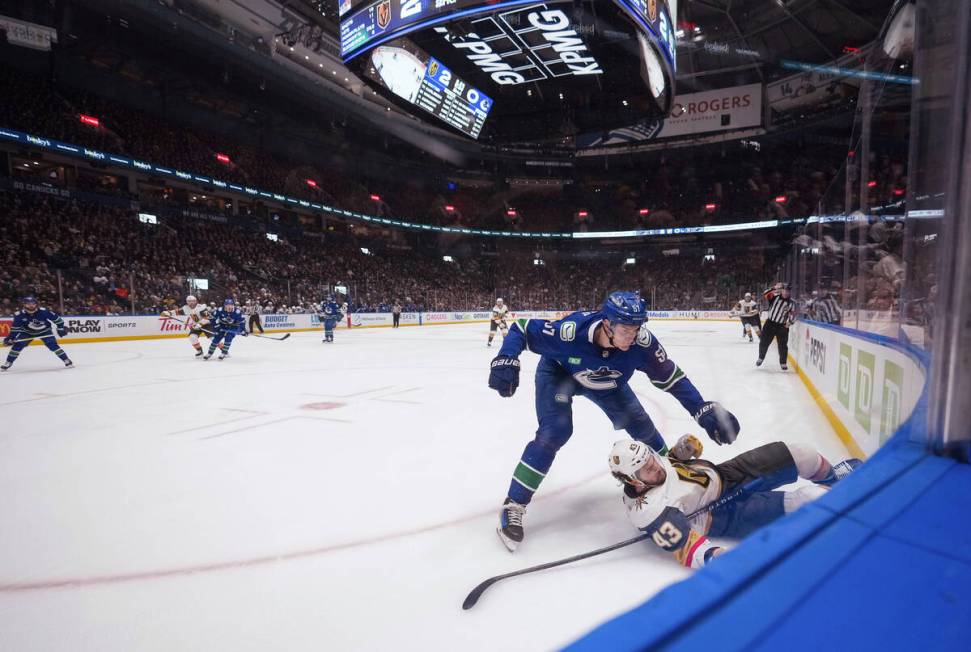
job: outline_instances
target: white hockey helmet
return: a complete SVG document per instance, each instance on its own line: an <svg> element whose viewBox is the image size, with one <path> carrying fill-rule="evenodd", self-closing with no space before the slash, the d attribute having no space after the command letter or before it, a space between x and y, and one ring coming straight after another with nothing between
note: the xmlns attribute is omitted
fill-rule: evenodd
<svg viewBox="0 0 971 652"><path fill-rule="evenodd" d="M745 299L751 299L752 295L750 292L746 292L744 296Z"/></svg>
<svg viewBox="0 0 971 652"><path fill-rule="evenodd" d="M608 460L612 475L619 480L627 484L632 484L636 473L639 469L646 465L651 456L657 456L656 452L647 445L642 442L630 439L615 441Z"/></svg>
<svg viewBox="0 0 971 652"><path fill-rule="evenodd" d="M503 304L503 300L500 296L500 298L497 298L496 301L497 305L501 305Z"/></svg>
<svg viewBox="0 0 971 652"><path fill-rule="evenodd" d="M196 296L192 295L188 295L186 298L186 303L191 305L194 302L198 302L198 300Z"/></svg>

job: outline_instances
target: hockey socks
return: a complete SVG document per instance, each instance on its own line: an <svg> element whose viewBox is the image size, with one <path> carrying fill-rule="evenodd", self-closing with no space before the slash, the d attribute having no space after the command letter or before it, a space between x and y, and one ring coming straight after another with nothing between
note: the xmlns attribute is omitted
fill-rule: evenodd
<svg viewBox="0 0 971 652"><path fill-rule="evenodd" d="M15 350L11 350L8 354L7 359L6 357L5 367L8 368L12 365L19 356L21 351Z"/></svg>

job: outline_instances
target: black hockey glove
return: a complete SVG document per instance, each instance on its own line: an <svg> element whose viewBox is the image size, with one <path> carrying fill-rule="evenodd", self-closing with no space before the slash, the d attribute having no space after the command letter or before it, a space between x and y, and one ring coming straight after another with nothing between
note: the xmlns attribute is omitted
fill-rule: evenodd
<svg viewBox="0 0 971 652"><path fill-rule="evenodd" d="M3 346L11 346L14 344L15 340L13 336L9 336L3 339Z"/></svg>
<svg viewBox="0 0 971 652"><path fill-rule="evenodd" d="M709 437L717 444L732 444L737 437L740 427L739 423L736 417L716 402L705 402L693 416L696 422L705 429Z"/></svg>
<svg viewBox="0 0 971 652"><path fill-rule="evenodd" d="M247 337L249 334L250 333L245 330L243 330L238 332L238 335L243 337Z"/></svg>
<svg viewBox="0 0 971 652"><path fill-rule="evenodd" d="M519 384L520 362L517 358L503 355L498 355L491 361L489 381L488 384L490 388L495 390L503 397L511 397L515 392Z"/></svg>
<svg viewBox="0 0 971 652"><path fill-rule="evenodd" d="M64 336L65 338L68 333L68 331L66 327L58 327L56 331L57 332L57 336L63 338Z"/></svg>

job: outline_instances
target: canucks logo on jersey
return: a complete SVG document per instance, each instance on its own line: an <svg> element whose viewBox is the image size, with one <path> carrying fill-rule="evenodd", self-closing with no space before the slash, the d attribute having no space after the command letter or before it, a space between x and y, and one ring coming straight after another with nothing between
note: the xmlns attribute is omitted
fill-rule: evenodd
<svg viewBox="0 0 971 652"><path fill-rule="evenodd" d="M598 390L612 389L618 386L618 381L624 374L620 371L605 366L601 366L596 370L584 370L573 374L574 379L583 386L589 389Z"/></svg>

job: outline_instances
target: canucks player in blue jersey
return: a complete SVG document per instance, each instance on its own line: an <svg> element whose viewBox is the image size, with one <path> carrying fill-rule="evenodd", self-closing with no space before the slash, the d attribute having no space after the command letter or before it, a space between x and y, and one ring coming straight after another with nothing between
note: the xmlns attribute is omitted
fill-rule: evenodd
<svg viewBox="0 0 971 652"><path fill-rule="evenodd" d="M229 350L235 336L239 335L244 337L248 336L245 327L245 319L242 312L236 306L234 299L228 297L224 302L223 307L215 311L210 318L210 327L214 330L207 354L203 356L203 360L209 360L218 346L220 350L219 361L229 356Z"/></svg>
<svg viewBox="0 0 971 652"><path fill-rule="evenodd" d="M737 419L717 403L706 401L647 328L647 313L644 301L634 292L613 292L606 299L600 311L573 313L559 321L517 320L512 326L498 354L491 363L489 386L504 397L513 396L519 383L520 355L525 348L541 355L535 374L536 409L539 426L534 439L528 443L514 472L500 516L499 537L511 552L524 539L523 518L526 507L551 467L557 452L572 436L572 400L575 395L585 396L603 410L617 430L626 430L630 436L663 455L668 451L665 442L628 384L635 370L644 372L654 386L673 395L717 444L732 444L740 430Z"/></svg>
<svg viewBox="0 0 971 652"><path fill-rule="evenodd" d="M67 330L60 316L56 313L45 308L39 307L36 298L29 296L22 301L23 309L14 313L11 332L3 341L3 345L12 347L4 363L0 367L0 371L8 371L24 349L34 340L39 339L69 368L73 366L72 362L58 344L52 329L56 329L57 336L64 338L67 334Z"/></svg>
<svg viewBox="0 0 971 652"><path fill-rule="evenodd" d="M319 318L323 323L325 338L324 336L323 343L334 342L334 330L337 323L342 317L341 307L336 301L332 294L321 304Z"/></svg>

